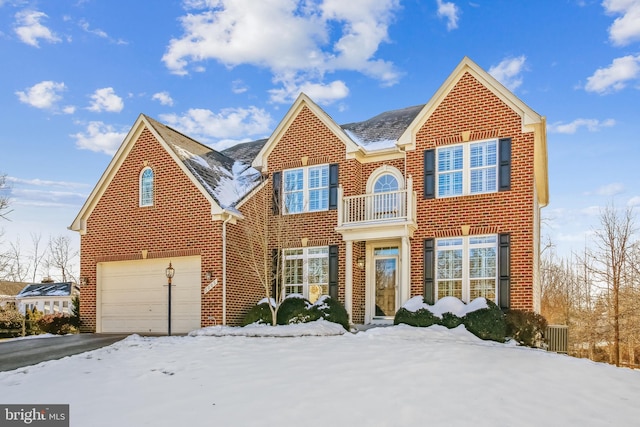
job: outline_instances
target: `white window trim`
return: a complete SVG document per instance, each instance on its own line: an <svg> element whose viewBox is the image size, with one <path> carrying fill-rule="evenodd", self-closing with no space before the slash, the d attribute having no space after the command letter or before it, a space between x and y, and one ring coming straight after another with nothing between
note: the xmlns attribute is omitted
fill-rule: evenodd
<svg viewBox="0 0 640 427"><path fill-rule="evenodd" d="M282 256L282 284L285 297L293 293L286 292L287 286L302 286L304 298L309 299L309 260L316 258L327 258L327 282L319 284L327 287L327 292L328 294L329 280L328 264L329 256L329 246L319 246L315 247L289 248L283 249ZM302 283L294 284L286 284L286 260L302 259ZM322 254L310 254L309 252L315 249L324 249L327 251ZM287 251L298 251L302 249L302 254L287 255ZM312 285L317 285L317 283L313 283Z"/></svg>
<svg viewBox="0 0 640 427"><path fill-rule="evenodd" d="M481 140L443 146L436 148L435 159L436 170L435 177L435 193L437 198L444 198L483 194L498 193L498 186L499 176L498 178L500 160L499 149L500 145L499 140L495 138L490 139ZM479 192L471 193L471 171L478 168L471 169L471 145L485 142L495 142L496 146L496 164L493 166L496 173L496 182L495 189ZM462 185L462 194L441 195L439 186L440 175L451 173L451 171L441 172L438 167L439 151L453 149L461 146L463 149Z"/></svg>
<svg viewBox="0 0 640 427"><path fill-rule="evenodd" d="M498 263L499 241L499 236L496 234L484 235L460 236L436 239L435 246L435 292L436 300L439 299L439 287L438 268L437 264L438 260L438 252L442 250L451 249L462 249L462 301L466 303L470 303L470 281L471 283L470 271L469 252L471 248L495 248L496 253L495 284L494 292L495 298L493 301L498 305L499 288L498 290L499 282L498 277L499 267ZM462 239L462 245L458 246L451 246L441 249L439 248L438 243L444 240L451 240L453 239ZM495 243L474 244L473 247L470 243L470 238L481 238L484 237L495 237Z"/></svg>
<svg viewBox="0 0 640 427"><path fill-rule="evenodd" d="M393 166L387 165L385 164L374 170L370 175L367 181L366 187L366 191L370 194L374 192L375 185L377 181L381 176L389 174L394 176L398 182L399 190L404 190L404 186L405 182L402 172Z"/></svg>
<svg viewBox="0 0 640 427"><path fill-rule="evenodd" d="M139 207L149 207L154 205L155 199L155 173L152 168L147 166L142 169L139 175L139 182L138 180L139 188ZM143 203L143 174L148 170L150 170L152 174L151 193L151 203Z"/></svg>
<svg viewBox="0 0 640 427"><path fill-rule="evenodd" d="M282 203L283 205L282 212L287 215L291 215L312 212L317 212L328 211L329 185L329 164L322 164L316 165L286 169L282 171ZM310 193L309 180L310 182L309 174L312 169L317 169L321 168L327 168L327 187L319 187L312 189L315 190L326 189L327 193L327 207L323 209L310 209ZM297 171L302 169L303 173L303 183L302 190L287 191L287 179L286 181L287 172ZM303 196L302 205L302 210L293 212L289 212L287 208L287 194L302 191Z"/></svg>

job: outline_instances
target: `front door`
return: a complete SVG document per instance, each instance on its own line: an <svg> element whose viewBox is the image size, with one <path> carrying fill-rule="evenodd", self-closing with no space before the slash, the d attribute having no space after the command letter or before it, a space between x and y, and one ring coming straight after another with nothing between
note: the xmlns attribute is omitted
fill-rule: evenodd
<svg viewBox="0 0 640 427"><path fill-rule="evenodd" d="M376 249L374 255L375 277L375 312L374 316L377 318L394 318L396 311L398 277L397 273L398 261L397 248L385 248L383 249Z"/></svg>

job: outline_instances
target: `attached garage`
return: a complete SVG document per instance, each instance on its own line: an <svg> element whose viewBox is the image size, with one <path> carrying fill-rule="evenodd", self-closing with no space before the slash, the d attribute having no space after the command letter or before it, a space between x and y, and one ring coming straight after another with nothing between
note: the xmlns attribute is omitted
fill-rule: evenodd
<svg viewBox="0 0 640 427"><path fill-rule="evenodd" d="M200 327L201 317L201 256L189 256L187 257L166 258L98 263L97 270L96 332L115 333L167 334L168 322L168 291L165 270L171 262L176 271L172 281L172 316L171 327L172 333L186 333Z"/></svg>

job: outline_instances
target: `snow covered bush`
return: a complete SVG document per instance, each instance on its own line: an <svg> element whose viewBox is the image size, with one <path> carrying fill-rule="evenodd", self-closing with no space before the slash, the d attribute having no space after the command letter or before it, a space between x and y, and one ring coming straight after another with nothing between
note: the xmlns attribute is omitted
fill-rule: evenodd
<svg viewBox="0 0 640 427"><path fill-rule="evenodd" d="M402 308L398 310L394 319L394 324L404 323L411 326L427 327L435 324L444 326L451 329L463 324L467 330L482 339L504 342L506 325L503 313L496 304L484 298L478 298L467 304L454 297L443 297L432 306L425 303L422 296L416 296L407 301Z"/></svg>
<svg viewBox="0 0 640 427"><path fill-rule="evenodd" d="M491 340L504 343L506 334L506 325L504 313L492 300L485 300L488 307L470 312L465 315L463 319L463 323L468 331L484 340Z"/></svg>
<svg viewBox="0 0 640 427"><path fill-rule="evenodd" d="M248 312L245 317L241 325L244 326L254 323L272 325L272 316L271 311L267 302L261 302L252 307Z"/></svg>
<svg viewBox="0 0 640 427"><path fill-rule="evenodd" d="M345 329L349 330L348 315L342 304L326 295L321 297L313 304L299 294L288 295L281 304L278 310L276 322L279 325L306 323L321 319L342 325ZM254 323L271 325L271 311L266 301L262 301L250 309L243 322L243 326L249 325Z"/></svg>
<svg viewBox="0 0 640 427"><path fill-rule="evenodd" d="M412 311L402 306L396 313L394 320L394 325L403 324L419 327L427 327L436 324L440 324L440 319L437 317L430 311L426 308L421 308L416 311Z"/></svg>
<svg viewBox="0 0 640 427"><path fill-rule="evenodd" d="M516 340L519 344L531 347L540 347L547 327L547 321L543 316L534 312L513 309L507 312L505 317L506 323L506 335Z"/></svg>

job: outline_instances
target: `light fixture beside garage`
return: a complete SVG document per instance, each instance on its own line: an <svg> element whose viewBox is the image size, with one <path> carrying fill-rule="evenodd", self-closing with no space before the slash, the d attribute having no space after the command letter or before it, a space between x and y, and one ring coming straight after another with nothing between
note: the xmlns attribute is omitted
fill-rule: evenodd
<svg viewBox="0 0 640 427"><path fill-rule="evenodd" d="M205 272L205 278L208 282L209 281L212 279L213 275L213 271L210 270Z"/></svg>
<svg viewBox="0 0 640 427"><path fill-rule="evenodd" d="M171 336L171 297L172 277L173 279L175 273L175 269L172 266L171 261L170 260L169 266L165 271L166 276L168 280L168 336Z"/></svg>
<svg viewBox="0 0 640 427"><path fill-rule="evenodd" d="M88 277L84 276L81 276L80 279L80 284L81 286L85 286L89 284L89 280Z"/></svg>

